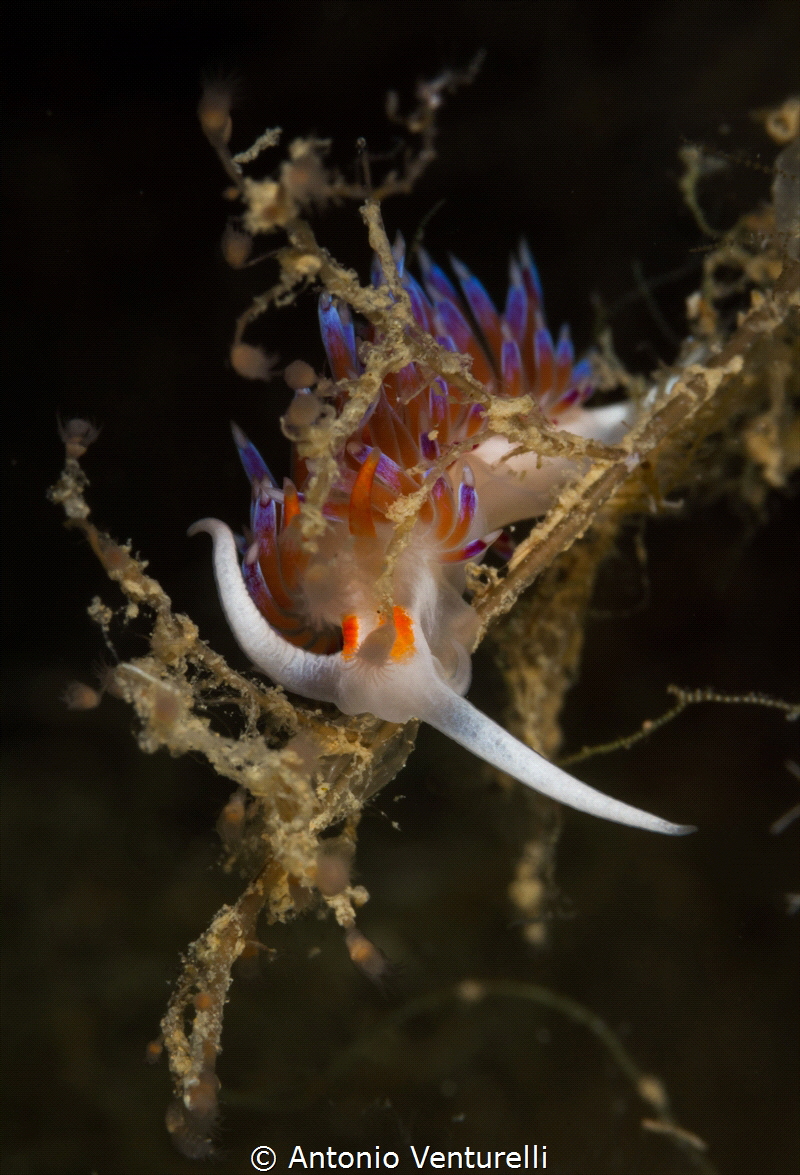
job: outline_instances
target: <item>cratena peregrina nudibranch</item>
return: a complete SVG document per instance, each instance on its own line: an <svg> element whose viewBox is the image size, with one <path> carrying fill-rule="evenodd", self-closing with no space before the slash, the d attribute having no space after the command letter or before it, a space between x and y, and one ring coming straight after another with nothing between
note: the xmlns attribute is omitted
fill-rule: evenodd
<svg viewBox="0 0 800 1175"><path fill-rule="evenodd" d="M544 513L553 486L564 479L568 462L524 454L502 461L514 446L500 435L480 440L436 477L409 542L394 565L392 615L382 612L376 589L394 527L386 513L399 498L419 490L435 461L480 431L485 410L413 362L385 379L380 395L340 453L337 480L323 510L328 525L313 554L302 546L298 520L307 470L295 453L294 478L279 488L256 448L234 425L234 437L253 492L249 540L237 540L226 523L209 518L196 522L189 533L207 532L212 536L214 571L223 609L237 642L256 667L286 689L310 699L333 703L348 716L369 712L388 722L425 721L482 759L534 789L576 809L623 824L672 835L693 831L606 796L577 780L520 742L464 699L470 680L470 645L476 626L475 612L463 598L466 560L479 560L508 524ZM401 242L393 252L418 325L449 349L470 355L473 374L494 394L508 398L532 393L554 425L582 437L616 443L628 429L630 405L626 403L591 409L583 406L591 393L589 363L576 362L566 327L555 345L544 321L540 281L525 245L510 267L510 283L504 314L498 314L480 282L461 263L453 262L464 301L444 272L421 253L424 288L407 272ZM323 294L318 308L322 337L334 380L353 380L363 371L349 308ZM376 261L372 284L381 285L384 277Z"/></svg>

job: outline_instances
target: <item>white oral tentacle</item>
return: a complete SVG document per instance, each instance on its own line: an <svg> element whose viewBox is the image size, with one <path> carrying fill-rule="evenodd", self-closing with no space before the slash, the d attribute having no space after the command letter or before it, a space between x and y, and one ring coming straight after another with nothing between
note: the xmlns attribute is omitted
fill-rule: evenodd
<svg viewBox="0 0 800 1175"><path fill-rule="evenodd" d="M233 533L224 522L206 517L192 525L187 533L191 537L202 532L210 534L213 541L213 566L220 602L233 635L242 650L260 670L286 689L314 700L336 702L341 674L341 658L340 654L324 655L310 653L295 646L272 628L259 611L249 594L243 578Z"/></svg>
<svg viewBox="0 0 800 1175"><path fill-rule="evenodd" d="M485 761L535 790L575 809L621 824L669 835L683 835L695 831L695 826L675 824L607 796L576 779L535 752L446 686L440 682L439 688L428 694L427 712L418 716L426 722Z"/></svg>

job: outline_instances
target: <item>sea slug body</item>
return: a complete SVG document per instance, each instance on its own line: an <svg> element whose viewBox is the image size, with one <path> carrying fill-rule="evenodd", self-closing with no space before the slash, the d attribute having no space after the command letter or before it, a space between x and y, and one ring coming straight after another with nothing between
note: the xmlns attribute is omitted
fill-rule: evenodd
<svg viewBox="0 0 800 1175"><path fill-rule="evenodd" d="M253 444L234 425L234 438L252 489L250 537L238 542L226 523L213 519L199 520L188 533L209 532L214 542L214 570L222 606L239 645L257 667L282 686L307 698L336 704L345 714L371 713L391 723L424 720L488 762L535 789L577 809L624 824L673 835L692 831L603 795L547 761L476 709L464 697L470 682L470 649L476 626L475 612L463 598L466 562L480 560L509 524L544 513L556 487L578 468L574 460L513 453L512 441L483 429L485 410L415 362L385 378L380 394L338 455L338 477L323 509L327 528L313 553L302 544L299 517L308 470L295 451L293 477L279 487ZM511 262L509 290L503 315L498 313L480 282L458 261L452 263L461 290L420 250L423 286L407 270L401 241L393 252L417 325L448 349L470 356L473 375L500 400L531 395L552 425L588 439L616 443L628 430L631 408L627 402L594 409L584 406L592 391L590 364L576 359L566 327L554 342L544 320L540 279L526 245ZM318 307L322 337L334 381L356 380L362 370L350 308L324 294ZM394 503L423 487L434 476L410 540L393 567L391 612L376 591L394 528L389 512ZM376 261L372 283L379 287L385 279ZM312 415L313 403L301 400L297 413ZM313 392L297 389L295 401ZM460 445L449 466L445 456Z"/></svg>

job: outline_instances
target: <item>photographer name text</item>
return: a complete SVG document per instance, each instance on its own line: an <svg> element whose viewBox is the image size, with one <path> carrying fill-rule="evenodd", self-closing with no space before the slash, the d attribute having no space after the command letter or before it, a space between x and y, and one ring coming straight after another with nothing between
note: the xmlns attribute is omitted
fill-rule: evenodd
<svg viewBox="0 0 800 1175"><path fill-rule="evenodd" d="M433 1149L428 1145L420 1149L411 1144L408 1149L416 1169L444 1169L495 1170L506 1169L532 1171L547 1170L547 1146L538 1144L525 1144L521 1150L482 1150L469 1147L445 1151ZM288 1169L379 1169L392 1170L400 1166L400 1156L395 1150L382 1151L377 1145L373 1150L351 1151L337 1151L329 1146L325 1151L315 1150L304 1151L302 1146L296 1145L288 1165Z"/></svg>

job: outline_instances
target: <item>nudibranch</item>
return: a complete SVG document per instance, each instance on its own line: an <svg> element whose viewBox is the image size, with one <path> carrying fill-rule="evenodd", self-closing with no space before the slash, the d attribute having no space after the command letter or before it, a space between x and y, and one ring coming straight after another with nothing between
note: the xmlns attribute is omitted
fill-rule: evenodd
<svg viewBox="0 0 800 1175"><path fill-rule="evenodd" d="M301 542L299 517L308 470L295 451L292 479L279 487L252 442L234 425L234 438L253 491L249 537L238 541L225 523L208 518L195 523L188 533L208 532L213 540L214 572L222 606L236 640L254 665L282 687L310 699L334 704L347 715L371 713L392 724L421 719L516 780L569 806L620 823L672 835L692 831L609 797L580 782L513 737L464 699L470 680L470 648L476 625L475 612L463 598L466 561L480 560L508 524L544 513L553 488L576 463L530 453L508 457L514 445L502 436L482 434L465 456L466 442L480 431L485 409L414 362L386 377L379 395L338 456L338 476L323 511L328 526L312 553ZM628 427L628 403L592 409L584 406L591 393L591 369L586 359L576 363L568 329L563 328L555 344L545 322L539 276L526 245L512 261L505 311L498 314L482 284L458 261L451 262L462 292L421 250L422 285L407 271L401 242L393 252L417 324L446 348L470 356L473 374L493 396L514 397L532 393L553 425L583 437L615 443ZM354 380L362 370L350 308L323 293L318 307L321 333L334 381ZM411 537L393 567L391 611L378 597L377 587L394 527L388 511L399 498L417 492L454 446L460 446L451 463L435 476ZM373 264L372 285L382 285L384 276L378 261Z"/></svg>

